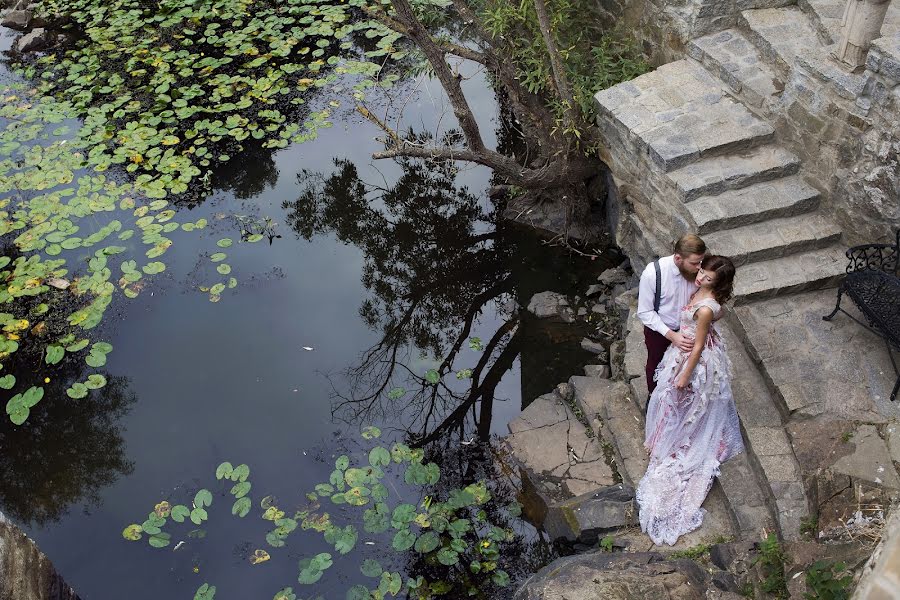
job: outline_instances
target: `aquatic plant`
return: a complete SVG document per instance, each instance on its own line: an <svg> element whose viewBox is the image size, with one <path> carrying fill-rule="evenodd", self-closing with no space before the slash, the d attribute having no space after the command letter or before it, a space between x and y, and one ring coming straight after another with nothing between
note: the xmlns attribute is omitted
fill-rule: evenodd
<svg viewBox="0 0 900 600"><path fill-rule="evenodd" d="M251 565L267 561L274 550L285 547L298 530L317 532L333 549L300 559L297 583L308 587L320 581L331 567L359 548L361 536L368 536L367 544L376 557L357 558L357 570L373 583L353 585L346 593L346 599L358 600L405 594L412 598L453 597L470 596L488 598L493 588L508 586L510 575L499 566L504 545L514 537L511 530L493 524L487 512L497 503L483 480L438 494L435 487L441 477L441 470L435 462L425 462L423 451L398 442L389 446L375 445L359 460L346 455L337 456L328 481L317 484L306 497L307 505L289 517L272 496L262 498L255 512L271 526L264 538L270 550L257 549L250 557ZM146 535L149 545L158 548L169 546L171 534L162 530L171 521L182 524L188 518L198 525L206 522L213 495L206 489L199 489L190 504L171 505L166 499L156 504L145 521L127 526L121 533L126 540L137 541ZM235 483L229 492L235 497L231 513L240 518L251 513L249 467L224 462L216 470L216 479ZM407 577L390 566L392 552L397 556L411 554L426 567L426 573ZM289 600L297 597L293 587L286 587L275 594L275 600ZM363 439L377 439L382 432L370 425L362 431ZM515 504L503 508L509 515L518 515L521 508ZM402 501L412 495L421 499L418 505ZM206 598L215 593L215 588L204 583ZM410 494L401 494L397 489L405 484Z"/></svg>

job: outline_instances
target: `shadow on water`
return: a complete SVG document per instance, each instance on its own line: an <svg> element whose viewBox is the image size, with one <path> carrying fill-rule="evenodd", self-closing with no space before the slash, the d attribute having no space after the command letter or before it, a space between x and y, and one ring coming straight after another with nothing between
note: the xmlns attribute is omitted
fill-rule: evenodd
<svg viewBox="0 0 900 600"><path fill-rule="evenodd" d="M303 170L297 175L305 189L297 200L285 203L288 224L302 239L332 231L340 241L360 247L366 256L362 281L370 296L362 300L359 313L368 325L382 333L379 342L364 352L358 362L343 374L348 386L334 390L333 412L338 419L357 423L388 418L404 423L403 430L417 445L425 445L455 431L462 439L472 434L482 441L489 440L498 385L517 360L528 363L527 387L522 396L522 407L572 374L573 364L585 364L590 356L577 344L587 328L569 325L559 327L539 322L520 309L534 293L548 289L573 295L585 290L590 279L618 258L610 251L593 261L541 244L533 233L501 219L502 206L485 202L455 181L458 173L455 163L400 159L401 174L394 184L364 183L353 163L336 158L334 171L327 175ZM476 343L472 336L480 316L493 311L500 319L490 338ZM432 364L431 377L421 365Z"/></svg>

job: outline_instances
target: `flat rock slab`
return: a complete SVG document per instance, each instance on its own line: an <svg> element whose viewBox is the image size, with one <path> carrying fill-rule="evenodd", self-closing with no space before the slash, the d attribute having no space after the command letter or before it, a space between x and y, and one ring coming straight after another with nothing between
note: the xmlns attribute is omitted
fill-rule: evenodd
<svg viewBox="0 0 900 600"><path fill-rule="evenodd" d="M821 290L739 306L735 310L746 339L782 398L788 411L808 416L827 414L839 419L878 423L900 416L900 403L891 403L888 398L896 377L882 339L841 313L837 314L831 322L822 321L822 316L832 312L836 299L836 290ZM853 314L856 310L846 296L841 305Z"/></svg>
<svg viewBox="0 0 900 600"><path fill-rule="evenodd" d="M711 598L732 598L729 592L737 590L721 591L712 582L713 576L691 560L666 561L660 553L615 553L595 552L557 559L529 578L515 593L514 600L696 600Z"/></svg>
<svg viewBox="0 0 900 600"><path fill-rule="evenodd" d="M568 407L554 394L548 394L538 398L527 407L518 418L508 424L511 434L504 438L504 445L523 471L523 478L528 480L528 490L538 496L535 514L540 516L551 505L614 483L613 470L605 460L602 448L598 440L588 436L587 431Z"/></svg>
<svg viewBox="0 0 900 600"><path fill-rule="evenodd" d="M638 523L633 488L620 484L599 489L553 505L549 509L543 526L552 541L563 539L569 542L579 542L592 545L602 536L603 532Z"/></svg>
<svg viewBox="0 0 900 600"><path fill-rule="evenodd" d="M834 472L877 484L887 488L900 490L900 479L892 463L886 443L879 435L874 426L868 425L861 425L857 430L848 443L854 447L852 452L839 458L831 467Z"/></svg>

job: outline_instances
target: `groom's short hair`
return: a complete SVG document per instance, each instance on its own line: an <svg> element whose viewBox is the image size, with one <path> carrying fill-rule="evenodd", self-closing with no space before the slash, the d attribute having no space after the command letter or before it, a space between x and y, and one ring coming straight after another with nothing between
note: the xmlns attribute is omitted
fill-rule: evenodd
<svg viewBox="0 0 900 600"><path fill-rule="evenodd" d="M675 254L685 257L692 255L702 255L706 253L706 246L704 241L698 236L694 234L685 234L675 242L673 249Z"/></svg>

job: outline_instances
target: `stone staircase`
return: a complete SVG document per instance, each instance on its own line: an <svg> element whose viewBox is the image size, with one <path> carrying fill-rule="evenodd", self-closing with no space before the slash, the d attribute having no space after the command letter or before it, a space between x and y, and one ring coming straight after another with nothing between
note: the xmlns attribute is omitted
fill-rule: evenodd
<svg viewBox="0 0 900 600"><path fill-rule="evenodd" d="M824 60L837 37L844 0L803 0L799 5L743 11L737 27L700 37L687 44L688 57L665 65L634 80L597 93L596 99L601 115L600 124L615 155L627 154L633 164L619 166L640 181L644 207L636 207L635 214L665 222L668 217L683 230L701 232L711 252L732 257L738 267L734 304L748 307L759 301L835 286L846 267L841 230L820 207L820 193L798 157L780 140L775 129L781 92L798 62L812 72L837 69ZM737 526L742 533L771 526L766 514L776 514L780 531L788 539L796 538L808 504L798 464L781 422L792 412L785 404L785 393L739 322L747 310L733 316L732 349L742 355L741 379L735 381L735 394L749 452L747 464L723 465L722 486L734 516L743 493L735 482L754 472L765 485L766 510L745 511ZM831 78L852 99L860 79L850 74ZM900 32L900 7L893 3L882 33ZM632 382L641 382L641 374L634 372ZM664 232L648 232L663 240Z"/></svg>

